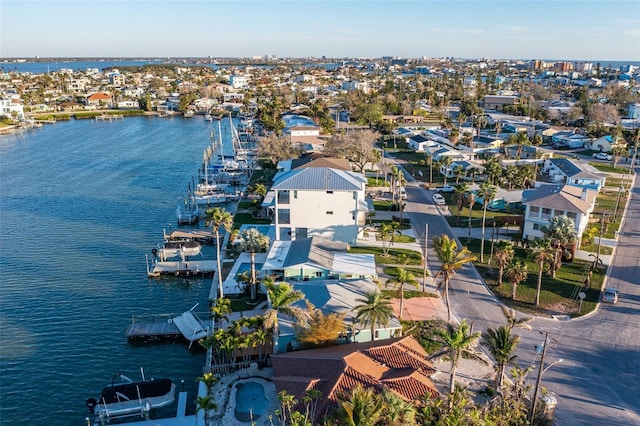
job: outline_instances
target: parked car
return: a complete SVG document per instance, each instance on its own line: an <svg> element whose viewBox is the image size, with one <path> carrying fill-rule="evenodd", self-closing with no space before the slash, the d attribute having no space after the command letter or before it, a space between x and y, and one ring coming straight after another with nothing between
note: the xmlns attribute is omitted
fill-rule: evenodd
<svg viewBox="0 0 640 426"><path fill-rule="evenodd" d="M602 152L592 154L593 158L603 160L611 160L612 158L612 156L606 153Z"/></svg>
<svg viewBox="0 0 640 426"><path fill-rule="evenodd" d="M450 185L444 185L440 187L435 188L437 189L435 190L440 193L444 192L447 193L454 192L455 188L454 186Z"/></svg>
<svg viewBox="0 0 640 426"><path fill-rule="evenodd" d="M606 288L604 291L602 298L602 302L605 303L613 303L613 304L617 303L618 299L618 290L614 288Z"/></svg>
<svg viewBox="0 0 640 426"><path fill-rule="evenodd" d="M437 193L433 195L433 200L435 204L439 205L443 205L446 203L444 198L441 194Z"/></svg>

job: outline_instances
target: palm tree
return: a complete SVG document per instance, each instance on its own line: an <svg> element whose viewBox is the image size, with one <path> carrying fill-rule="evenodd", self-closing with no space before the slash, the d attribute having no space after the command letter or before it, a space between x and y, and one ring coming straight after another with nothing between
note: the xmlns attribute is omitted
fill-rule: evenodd
<svg viewBox="0 0 640 426"><path fill-rule="evenodd" d="M226 298L217 298L213 304L210 309L212 318L214 319L214 325L218 323L218 329L222 329L222 319L228 320L228 315L232 312L230 299Z"/></svg>
<svg viewBox="0 0 640 426"><path fill-rule="evenodd" d="M382 398L384 402L384 407L380 424L383 425L393 426L398 425L415 425L416 409L412 404L404 400L393 392L383 389Z"/></svg>
<svg viewBox="0 0 640 426"><path fill-rule="evenodd" d="M453 172L456 178L456 179L455 183L458 184L459 182L460 177L464 175L465 171L464 166L460 164L457 164L454 168Z"/></svg>
<svg viewBox="0 0 640 426"><path fill-rule="evenodd" d="M506 306L501 306L502 313L504 314L506 321L507 319L507 324L506 324L509 329L517 328L521 328L529 331L533 328L529 324L535 317L527 317L517 318L516 310L509 308L504 307Z"/></svg>
<svg viewBox="0 0 640 426"><path fill-rule="evenodd" d="M455 387L456 369L461 358L474 360L486 364L486 361L472 347L480 336L480 332L471 333L470 326L466 323L466 319L462 321L457 327L450 323L445 330L439 330L434 337L434 340L442 345L442 348L430 357L432 359L447 359L451 361L450 384L450 393L454 393Z"/></svg>
<svg viewBox="0 0 640 426"><path fill-rule="evenodd" d="M466 246L458 251L458 247L456 241L450 239L445 233L442 236L433 238L433 244L437 254L442 264L439 272L435 275L435 279L441 279L436 289L444 288L444 296L447 302L448 320L451 323L451 310L449 294L449 284L458 269L467 263L472 262L477 259Z"/></svg>
<svg viewBox="0 0 640 426"><path fill-rule="evenodd" d="M531 247L530 254L531 256L538 266L538 278L535 302L535 306L539 305L540 294L541 290L542 276L545 266L553 262L554 256L553 250L550 242L546 239L535 239Z"/></svg>
<svg viewBox="0 0 640 426"><path fill-rule="evenodd" d="M222 208L217 207L208 209L205 212L208 222L215 234L216 240L216 253L217 269L216 274L218 278L218 298L224 298L223 289L222 270L221 266L220 243L220 229L222 228L229 232L232 230L233 224L233 215Z"/></svg>
<svg viewBox="0 0 640 426"><path fill-rule="evenodd" d="M471 241L471 231L472 219L473 205L474 207L476 201L475 197L475 193L470 190L465 194L465 205L467 205L469 209L468 222L468 235L467 243L468 245Z"/></svg>
<svg viewBox="0 0 640 426"><path fill-rule="evenodd" d="M513 364L517 356L513 354L519 343L520 336L511 334L511 329L507 326L501 326L495 329L487 329L482 335L482 346L486 347L495 360L497 372L494 384L494 388L498 389L502 382L506 367Z"/></svg>
<svg viewBox="0 0 640 426"><path fill-rule="evenodd" d="M532 144L526 133L522 132L519 132L509 137L508 143L512 144L517 145L516 159L520 159L521 157L523 146L527 145L527 146Z"/></svg>
<svg viewBox="0 0 640 426"><path fill-rule="evenodd" d="M562 256L566 249L566 247L575 243L577 238L575 228L575 224L574 220L564 215L560 216L555 216L551 218L548 225L541 227L546 239L549 239L554 250L554 259L552 265L552 277L555 277L556 271L560 269L562 261Z"/></svg>
<svg viewBox="0 0 640 426"><path fill-rule="evenodd" d="M611 147L612 151L612 166L615 168L621 156L628 156L629 152L626 146L618 144L616 144Z"/></svg>
<svg viewBox="0 0 640 426"><path fill-rule="evenodd" d="M241 235L242 241L242 247L243 251L249 251L251 259L251 301L256 300L257 296L257 285L255 265L255 257L256 253L266 250L269 246L269 237L264 235L254 228L250 228L250 229L243 231Z"/></svg>
<svg viewBox="0 0 640 426"><path fill-rule="evenodd" d="M402 267L398 267L398 274L396 277L392 278L387 281L389 283L396 284L399 292L400 300L400 309L398 318L401 320L403 311L404 303L404 288L405 284L408 284L415 288L418 288L419 284L414 275L406 269L406 263Z"/></svg>
<svg viewBox="0 0 640 426"><path fill-rule="evenodd" d="M483 262L485 235L486 216L487 208L488 204L493 200L497 192L497 188L489 183L484 181L480 186L480 191L478 195L482 197L483 203L482 231L481 245L480 256L480 261Z"/></svg>
<svg viewBox="0 0 640 426"><path fill-rule="evenodd" d="M457 210L457 219L458 227L460 224L461 212L463 207L466 203L466 194L469 190L469 186L466 182L461 184L455 185L454 190L452 197L453 202L456 204Z"/></svg>
<svg viewBox="0 0 640 426"><path fill-rule="evenodd" d="M496 263L499 269L498 280L498 285L501 285L504 271L504 269L509 263L513 258L515 254L513 244L511 241L505 240L499 240L496 244L495 257Z"/></svg>
<svg viewBox="0 0 640 426"><path fill-rule="evenodd" d="M269 278L266 278L265 284L269 301L269 308L264 314L265 319L264 324L267 329L271 329L273 334L273 352L278 354L278 314L281 313L297 318L304 318L305 314L304 310L298 307L292 306L297 301L304 299L304 294L300 291L296 290L289 284L284 282L276 284Z"/></svg>
<svg viewBox="0 0 640 426"><path fill-rule="evenodd" d="M363 298L355 299L359 304L355 306L356 312L356 320L363 319L365 324L369 322L371 335L371 341L375 341L375 330L376 324L385 327L389 326L390 318L394 315L389 296L385 295L378 291L366 292Z"/></svg>
<svg viewBox="0 0 640 426"><path fill-rule="evenodd" d="M497 157L491 157L484 163L485 171L487 175L487 181L493 184L497 184L500 177L502 173L502 165L500 161Z"/></svg>
<svg viewBox="0 0 640 426"><path fill-rule="evenodd" d="M347 394L339 394L338 401L338 410L339 424L349 426L373 426L377 424L384 410L384 400L371 388L364 389L361 385L357 385Z"/></svg>
<svg viewBox="0 0 640 426"><path fill-rule="evenodd" d="M516 301L517 287L522 281L526 280L528 276L528 272L526 263L521 261L517 261L510 263L505 272L505 275L512 285L512 300Z"/></svg>
<svg viewBox="0 0 640 426"><path fill-rule="evenodd" d="M444 185L448 184L447 183L447 170L448 166L452 163L452 159L448 156L445 156L440 159L439 164L440 164L440 168L444 167L445 172L444 175Z"/></svg>

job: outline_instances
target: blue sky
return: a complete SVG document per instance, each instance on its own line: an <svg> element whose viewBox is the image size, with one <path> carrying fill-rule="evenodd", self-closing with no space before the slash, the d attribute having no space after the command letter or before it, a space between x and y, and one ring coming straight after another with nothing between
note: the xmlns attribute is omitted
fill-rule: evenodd
<svg viewBox="0 0 640 426"><path fill-rule="evenodd" d="M274 54L278 57L378 57L382 56L479 58L621 60L640 61L640 0L477 0L473 1L391 0L308 0L262 1L234 0L0 0L0 57L232 57Z"/></svg>

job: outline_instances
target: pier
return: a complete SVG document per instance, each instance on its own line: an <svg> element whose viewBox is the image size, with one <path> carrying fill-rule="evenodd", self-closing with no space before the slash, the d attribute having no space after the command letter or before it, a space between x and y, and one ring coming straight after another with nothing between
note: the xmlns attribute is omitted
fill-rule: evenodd
<svg viewBox="0 0 640 426"><path fill-rule="evenodd" d="M214 260L178 260L176 261L161 261L153 262L150 268L147 262L147 273L149 277L159 277L163 275L186 276L184 277L195 276L212 276L215 274L217 267L217 262Z"/></svg>
<svg viewBox="0 0 640 426"><path fill-rule="evenodd" d="M96 122L97 121L103 121L107 120L110 121L114 120L123 119L123 115L121 114L102 114L95 117Z"/></svg>

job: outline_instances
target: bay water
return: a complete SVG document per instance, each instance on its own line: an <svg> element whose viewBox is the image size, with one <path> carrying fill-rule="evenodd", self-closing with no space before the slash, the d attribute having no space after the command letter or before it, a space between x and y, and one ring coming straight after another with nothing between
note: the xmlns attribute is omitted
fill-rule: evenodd
<svg viewBox="0 0 640 426"><path fill-rule="evenodd" d="M189 118L133 117L114 121L72 120L0 137L0 425L82 425L87 414L85 402L90 396L95 398L117 372L138 380L143 366L147 377L169 377L177 383L177 390L188 390L190 413L195 412L197 377L202 375L204 351L190 350L183 342L129 343L124 334L133 315L180 313L200 303L198 311L206 311L211 278L146 278L145 255L162 240L163 231L176 226L176 209L187 194L188 184L198 172L205 148L211 144L211 130L218 125L198 117Z"/></svg>

